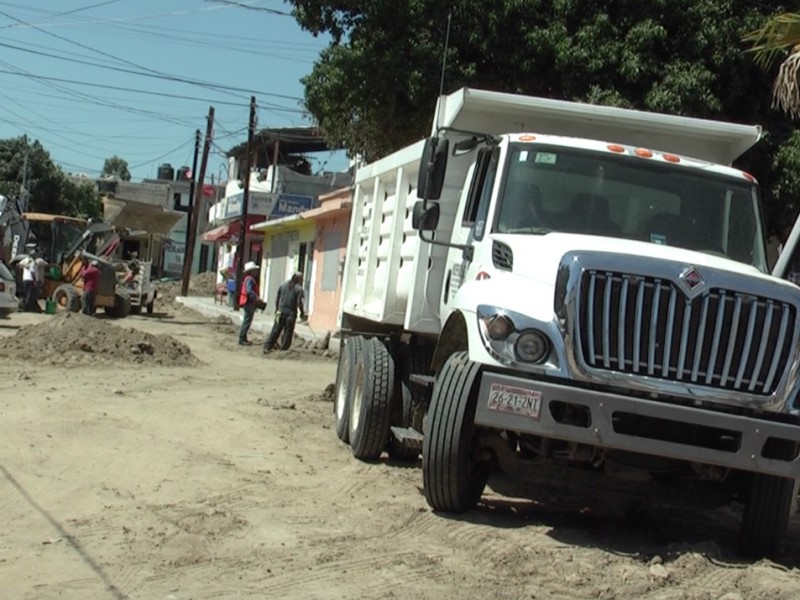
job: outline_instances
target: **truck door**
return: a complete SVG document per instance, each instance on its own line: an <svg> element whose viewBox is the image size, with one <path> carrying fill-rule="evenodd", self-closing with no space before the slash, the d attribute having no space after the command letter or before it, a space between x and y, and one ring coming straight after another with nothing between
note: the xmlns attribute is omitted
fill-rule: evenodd
<svg viewBox="0 0 800 600"><path fill-rule="evenodd" d="M476 242L480 242L486 233L488 210L497 169L499 150L495 147L479 149L473 169L470 186L462 197L453 230L451 242L458 245L473 247ZM451 303L466 277L472 261L472 252L452 247L448 252L440 314L443 321L449 315Z"/></svg>

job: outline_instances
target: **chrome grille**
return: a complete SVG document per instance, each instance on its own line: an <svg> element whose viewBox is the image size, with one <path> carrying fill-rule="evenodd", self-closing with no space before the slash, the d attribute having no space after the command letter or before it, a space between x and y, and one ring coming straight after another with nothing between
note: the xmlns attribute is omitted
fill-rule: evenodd
<svg viewBox="0 0 800 600"><path fill-rule="evenodd" d="M713 288L691 299L671 280L610 272L586 270L581 279L578 307L578 351L588 367L762 395L773 394L789 361L796 316L793 305L771 299L729 290Z"/></svg>

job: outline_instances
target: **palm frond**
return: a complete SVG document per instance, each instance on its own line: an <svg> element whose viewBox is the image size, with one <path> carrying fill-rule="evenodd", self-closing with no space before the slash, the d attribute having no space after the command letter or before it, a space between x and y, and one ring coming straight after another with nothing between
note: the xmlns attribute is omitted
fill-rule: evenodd
<svg viewBox="0 0 800 600"><path fill-rule="evenodd" d="M779 108L788 114L793 118L800 116L800 47L796 46L790 56L781 64L779 72L773 87L773 91L772 108Z"/></svg>
<svg viewBox="0 0 800 600"><path fill-rule="evenodd" d="M777 60L782 58L786 55L786 51L794 48L800 44L800 13L781 13L769 19L762 27L743 36L743 41L752 44L748 52L754 53L756 63L763 67L768 68Z"/></svg>

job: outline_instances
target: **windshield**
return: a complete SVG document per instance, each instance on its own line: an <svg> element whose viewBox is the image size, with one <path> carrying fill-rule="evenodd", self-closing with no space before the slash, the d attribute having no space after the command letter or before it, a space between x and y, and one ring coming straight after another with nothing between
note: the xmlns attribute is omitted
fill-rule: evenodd
<svg viewBox="0 0 800 600"><path fill-rule="evenodd" d="M63 252L74 244L82 235L84 228L71 221L56 222L48 221L28 221L30 225L30 234L29 243L35 243L46 259L51 262L57 261L59 253Z"/></svg>
<svg viewBox="0 0 800 600"><path fill-rule="evenodd" d="M766 273L767 268L756 186L746 181L663 164L598 152L551 146L547 147L528 144L511 144L508 170L502 191L494 231L500 233L546 234L553 231L614 237L674 246L723 256L752 265Z"/></svg>

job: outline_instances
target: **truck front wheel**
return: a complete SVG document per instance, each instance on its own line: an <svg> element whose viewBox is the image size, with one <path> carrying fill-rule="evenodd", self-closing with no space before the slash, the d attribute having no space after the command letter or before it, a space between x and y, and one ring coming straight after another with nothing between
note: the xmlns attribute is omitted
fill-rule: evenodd
<svg viewBox="0 0 800 600"><path fill-rule="evenodd" d="M480 368L478 364L470 361L467 352L456 352L448 358L436 379L426 422L422 455L423 479L424 491L427 502L434 510L446 512L464 512L474 507L479 499L487 482L490 470L490 464L479 459L474 442L474 427L473 423L477 398L477 385Z"/></svg>
<svg viewBox="0 0 800 600"><path fill-rule="evenodd" d="M349 416L355 381L357 364L360 359L364 339L360 336L355 336L347 339L342 346L340 353L335 390L334 408L335 418L335 427L337 435L342 442L349 443Z"/></svg>
<svg viewBox="0 0 800 600"><path fill-rule="evenodd" d="M744 510L739 543L741 553L749 557L756 558L768 557L775 558L780 553L791 515L794 509L797 492L797 481L790 479L768 475L754 474L751 479L749 494Z"/></svg>
<svg viewBox="0 0 800 600"><path fill-rule="evenodd" d="M355 372L354 390L351 399L349 419L349 439L353 455L360 460L373 460L378 459L388 442L391 412L391 400L394 389L394 362L386 347L378 340L373 338L364 341Z"/></svg>

